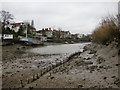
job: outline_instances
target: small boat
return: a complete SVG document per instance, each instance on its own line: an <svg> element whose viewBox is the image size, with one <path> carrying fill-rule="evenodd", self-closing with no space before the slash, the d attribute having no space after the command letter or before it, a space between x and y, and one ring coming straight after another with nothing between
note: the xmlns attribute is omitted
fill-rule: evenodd
<svg viewBox="0 0 120 90"><path fill-rule="evenodd" d="M69 43L73 44L76 42L72 41Z"/></svg>
<svg viewBox="0 0 120 90"><path fill-rule="evenodd" d="M37 37L28 38L27 36L27 38L25 37L23 38L21 38L20 41L21 42L26 45L43 45L43 40L42 42L41 38Z"/></svg>
<svg viewBox="0 0 120 90"><path fill-rule="evenodd" d="M28 33L27 29L28 31L28 27L26 23L26 37L20 39L20 43L21 42L26 45L43 45L43 42L41 38L37 36L32 37L28 37L27 33L28 35L27 31Z"/></svg>
<svg viewBox="0 0 120 90"><path fill-rule="evenodd" d="M68 42L65 42L65 44L68 44Z"/></svg>

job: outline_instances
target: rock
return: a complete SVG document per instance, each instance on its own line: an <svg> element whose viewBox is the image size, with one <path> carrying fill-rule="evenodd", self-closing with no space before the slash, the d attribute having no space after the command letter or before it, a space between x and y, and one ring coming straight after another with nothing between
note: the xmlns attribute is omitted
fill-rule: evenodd
<svg viewBox="0 0 120 90"><path fill-rule="evenodd" d="M107 87L110 88L114 88L111 86Z"/></svg>
<svg viewBox="0 0 120 90"><path fill-rule="evenodd" d="M51 77L49 78L52 79L55 77L53 76Z"/></svg>
<svg viewBox="0 0 120 90"><path fill-rule="evenodd" d="M86 67L87 71L89 68L90 67Z"/></svg>
<svg viewBox="0 0 120 90"><path fill-rule="evenodd" d="M103 66L99 66L99 68L103 68Z"/></svg>
<svg viewBox="0 0 120 90"><path fill-rule="evenodd" d="M120 64L116 64L114 65L119 66Z"/></svg>
<svg viewBox="0 0 120 90"><path fill-rule="evenodd" d="M105 62L105 61L102 57L98 57L97 61L99 65L100 64L103 62Z"/></svg>
<svg viewBox="0 0 120 90"><path fill-rule="evenodd" d="M88 50L88 48L89 47L85 46L84 45L83 52Z"/></svg>
<svg viewBox="0 0 120 90"><path fill-rule="evenodd" d="M16 71L19 72L21 71Z"/></svg>
<svg viewBox="0 0 120 90"><path fill-rule="evenodd" d="M17 48L17 50L20 50L20 48Z"/></svg>
<svg viewBox="0 0 120 90"><path fill-rule="evenodd" d="M118 55L120 55L120 48L118 51Z"/></svg>
<svg viewBox="0 0 120 90"><path fill-rule="evenodd" d="M93 62L91 61L85 61L84 63L88 65L91 64L93 64Z"/></svg>
<svg viewBox="0 0 120 90"><path fill-rule="evenodd" d="M113 76L110 78L115 78L117 76Z"/></svg>
<svg viewBox="0 0 120 90"><path fill-rule="evenodd" d="M13 72L6 72L6 74L11 74Z"/></svg>
<svg viewBox="0 0 120 90"><path fill-rule="evenodd" d="M106 77L102 78L106 80L108 78Z"/></svg>
<svg viewBox="0 0 120 90"><path fill-rule="evenodd" d="M87 60L92 59L89 57L87 58L85 59Z"/></svg>
<svg viewBox="0 0 120 90"><path fill-rule="evenodd" d="M91 73L95 70L90 70L90 74Z"/></svg>
<svg viewBox="0 0 120 90"><path fill-rule="evenodd" d="M82 85L78 85L78 88L82 88L84 86Z"/></svg>
<svg viewBox="0 0 120 90"><path fill-rule="evenodd" d="M89 88L93 88L97 88L97 86L89 86ZM92 90L93 89L91 89L91 90Z"/></svg>
<svg viewBox="0 0 120 90"><path fill-rule="evenodd" d="M98 71L100 71L99 67L97 70Z"/></svg>
<svg viewBox="0 0 120 90"><path fill-rule="evenodd" d="M115 57L115 55L112 55L112 57Z"/></svg>
<svg viewBox="0 0 120 90"><path fill-rule="evenodd" d="M95 54L97 52L94 50L90 50L89 54Z"/></svg>
<svg viewBox="0 0 120 90"><path fill-rule="evenodd" d="M23 46L22 48L25 49L27 47Z"/></svg>
<svg viewBox="0 0 120 90"><path fill-rule="evenodd" d="M120 85L120 80L118 79L117 78L114 82L114 84L119 85Z"/></svg>
<svg viewBox="0 0 120 90"><path fill-rule="evenodd" d="M32 90L34 88L30 86L29 89Z"/></svg>
<svg viewBox="0 0 120 90"><path fill-rule="evenodd" d="M89 69L93 70L97 68L99 66L90 66Z"/></svg>

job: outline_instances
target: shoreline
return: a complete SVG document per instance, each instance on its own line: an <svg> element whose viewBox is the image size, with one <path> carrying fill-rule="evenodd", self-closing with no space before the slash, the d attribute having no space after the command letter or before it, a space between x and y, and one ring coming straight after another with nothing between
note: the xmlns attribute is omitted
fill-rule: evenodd
<svg viewBox="0 0 120 90"><path fill-rule="evenodd" d="M82 52L79 56L79 54L74 56L67 62L62 65L59 66L49 72L43 76L39 79L25 86L25 88L114 88L119 89L120 87L120 82L118 72L118 67L120 66L118 62L118 54L117 56L118 51L117 48L114 48L114 45L105 46L101 45L90 44L84 47L84 52ZM87 59L84 55L84 53L87 53ZM108 55L104 54L107 53Z"/></svg>
<svg viewBox="0 0 120 90"><path fill-rule="evenodd" d="M106 48L106 50L110 51L110 49L115 49L111 52L116 53L117 53L116 49L111 46L105 46L90 44L84 47L84 51L81 53L79 52L76 56L74 53L72 57L72 54L70 59L69 57L67 63L65 60L65 62L63 61L60 65L58 61L58 65L49 66L48 68L43 68L46 70L37 70L37 71L33 69L34 71L31 72L32 69L31 69L26 72L31 73L32 77L30 80L28 77L27 82L23 80L24 84L22 87L28 88L63 88L88 88L92 87L97 88L107 88L111 87L115 88L119 86L116 84L111 84L111 86L104 82L104 78L108 78L108 73L106 77L105 75L104 77L97 80L97 77L95 80L96 82L100 81L103 83L97 85L91 84L90 83L95 83L91 80L90 79L89 84L87 82L87 81L82 82L81 80L82 80L86 78L92 79L91 77L87 76L87 74L92 76L95 77L96 77L95 72L97 74L101 77L102 73L105 73L104 70L104 69L106 70L110 69L111 70L109 74L114 72L114 77L112 76L110 76L114 78L118 78L117 72L117 68L114 66L118 64L117 61L114 61L115 65L113 65L113 69L112 71L111 67L110 61L107 61L108 59L109 55L107 56L106 57L107 60L106 60L107 63L106 64L104 60L103 61L103 57L105 57L104 53L106 53L104 49ZM65 82L64 80L70 81L68 80L74 76L72 75L75 75L71 83L71 79L70 82ZM44 57L42 56L37 55L32 59L40 58ZM17 72L20 74L20 73L24 73L25 75L26 71L22 72L18 70ZM20 82L18 85L17 83L15 87L20 87L21 87L21 86ZM114 83L116 81L111 81L112 79L110 78L110 83ZM112 58L118 58L117 57L114 53L114 57L112 55ZM107 85L108 86L99 86L103 84ZM19 74L15 74L13 76L15 77ZM5 83L4 81L4 83L3 86L6 87ZM68 74L71 77L67 78ZM81 84L77 81L80 80L81 82ZM110 65L105 65L108 63L110 64ZM14 81L13 78L10 79L13 81ZM113 71L115 68L116 72ZM60 83L64 83L64 85L62 84ZM12 87L14 87L12 84L12 86L10 85ZM111 60L112 61L114 59L111 59ZM87 56L87 57L85 56L86 54ZM6 82L7 83L9 83L10 82ZM98 72L100 71L101 73ZM78 78L77 80L75 79ZM52 85L50 84L53 83ZM29 58L31 58L30 56ZM45 58L47 58L46 56ZM73 83L74 81L74 85ZM7 85L9 86L9 84ZM87 86L88 84L89 86ZM93 61L94 60L96 61ZM103 72L102 71L103 69ZM71 73L72 72L74 73ZM40 83L41 82L43 83ZM78 85L79 84L81 85ZM64 86L65 85L67 86ZM79 86L76 86L77 85Z"/></svg>

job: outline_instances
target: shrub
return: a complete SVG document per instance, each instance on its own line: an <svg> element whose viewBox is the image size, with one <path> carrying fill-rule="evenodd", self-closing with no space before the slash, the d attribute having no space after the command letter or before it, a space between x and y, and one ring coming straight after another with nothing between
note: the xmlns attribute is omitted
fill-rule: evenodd
<svg viewBox="0 0 120 90"><path fill-rule="evenodd" d="M92 38L93 42L96 42L102 44L106 44L110 43L115 40L118 40L118 38L120 35L120 33L118 23L118 18L113 16L109 17L108 17L102 20L102 23L94 30L92 34Z"/></svg>

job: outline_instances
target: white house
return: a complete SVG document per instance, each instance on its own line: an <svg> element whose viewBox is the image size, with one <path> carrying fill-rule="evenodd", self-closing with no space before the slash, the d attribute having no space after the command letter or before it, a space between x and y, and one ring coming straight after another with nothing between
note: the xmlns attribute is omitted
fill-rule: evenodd
<svg viewBox="0 0 120 90"><path fill-rule="evenodd" d="M83 38L84 36L84 34L77 34L78 39L79 38Z"/></svg>
<svg viewBox="0 0 120 90"><path fill-rule="evenodd" d="M13 34L3 34L3 39L13 39Z"/></svg>
<svg viewBox="0 0 120 90"><path fill-rule="evenodd" d="M13 31L18 32L20 27L20 25L24 25L24 23L22 22L18 23L14 23L10 24L13 26L9 29L15 30Z"/></svg>
<svg viewBox="0 0 120 90"><path fill-rule="evenodd" d="M42 41L47 41L47 37L43 37L42 35L41 40Z"/></svg>
<svg viewBox="0 0 120 90"><path fill-rule="evenodd" d="M2 37L2 23L0 21L0 40Z"/></svg>
<svg viewBox="0 0 120 90"><path fill-rule="evenodd" d="M52 37L53 35L53 31L52 30L48 30L47 32L46 30L46 36L48 37Z"/></svg>
<svg viewBox="0 0 120 90"><path fill-rule="evenodd" d="M2 34L0 34L0 41L2 38Z"/></svg>

